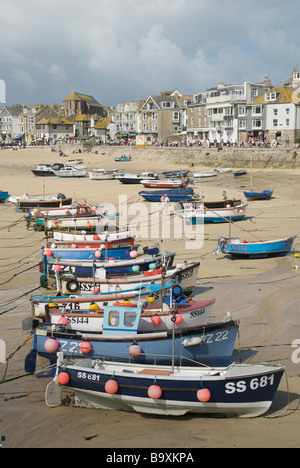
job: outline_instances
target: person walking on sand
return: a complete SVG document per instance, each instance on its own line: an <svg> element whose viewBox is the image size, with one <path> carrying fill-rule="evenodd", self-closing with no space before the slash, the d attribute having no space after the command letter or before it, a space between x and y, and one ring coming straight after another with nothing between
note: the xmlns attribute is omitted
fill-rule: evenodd
<svg viewBox="0 0 300 468"><path fill-rule="evenodd" d="M162 207L162 211L164 211L168 206L169 201L169 197L168 197L167 193L163 195L162 195L161 199Z"/></svg>

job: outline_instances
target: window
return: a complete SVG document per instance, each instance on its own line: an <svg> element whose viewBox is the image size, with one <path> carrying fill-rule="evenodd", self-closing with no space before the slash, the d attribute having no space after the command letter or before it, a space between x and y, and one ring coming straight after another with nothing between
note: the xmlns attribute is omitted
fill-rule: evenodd
<svg viewBox="0 0 300 468"><path fill-rule="evenodd" d="M253 97L257 97L258 95L258 89L257 88L253 88L253 89L252 93Z"/></svg>
<svg viewBox="0 0 300 468"><path fill-rule="evenodd" d="M276 92L272 92L274 93L270 93L266 94L265 99L266 97L266 101L275 101L277 97L277 96Z"/></svg>
<svg viewBox="0 0 300 468"><path fill-rule="evenodd" d="M273 119L273 127L277 127L278 125L278 120L277 119Z"/></svg>
<svg viewBox="0 0 300 468"><path fill-rule="evenodd" d="M245 129L246 127L246 120L240 120L239 123L239 128L241 129Z"/></svg>
<svg viewBox="0 0 300 468"><path fill-rule="evenodd" d="M254 115L258 115L262 114L262 107L260 106L253 106L252 110L252 114Z"/></svg>
<svg viewBox="0 0 300 468"><path fill-rule="evenodd" d="M290 119L286 119L286 126L289 127L290 125Z"/></svg>
<svg viewBox="0 0 300 468"><path fill-rule="evenodd" d="M261 128L262 126L262 121L258 119L259 120L253 120L253 127L254 129Z"/></svg>
<svg viewBox="0 0 300 468"><path fill-rule="evenodd" d="M290 115L290 108L286 108L286 115Z"/></svg>
<svg viewBox="0 0 300 468"><path fill-rule="evenodd" d="M274 116L278 116L278 109L273 109L273 114Z"/></svg>
<svg viewBox="0 0 300 468"><path fill-rule="evenodd" d="M246 109L243 105L242 107L239 107L238 110L239 115L245 115L246 113Z"/></svg>

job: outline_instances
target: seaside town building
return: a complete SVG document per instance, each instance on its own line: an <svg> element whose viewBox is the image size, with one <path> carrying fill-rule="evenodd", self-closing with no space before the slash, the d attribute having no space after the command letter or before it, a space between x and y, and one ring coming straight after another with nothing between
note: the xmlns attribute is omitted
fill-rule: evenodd
<svg viewBox="0 0 300 468"><path fill-rule="evenodd" d="M262 82L253 84L247 81L241 84L225 84L221 82L216 86L192 95L183 95L177 90L162 92L158 95L149 95L146 99L121 102L114 109L101 105L93 96L72 91L64 100L62 104L28 106L24 105L6 106L0 109L0 143L29 144L54 144L61 140L85 141L91 139L100 143L112 142L148 146L155 144L215 144L219 145L226 144L242 145L246 143L272 141L284 141L294 145L300 138L300 72L294 69L289 79L282 85L274 87L268 77Z"/></svg>

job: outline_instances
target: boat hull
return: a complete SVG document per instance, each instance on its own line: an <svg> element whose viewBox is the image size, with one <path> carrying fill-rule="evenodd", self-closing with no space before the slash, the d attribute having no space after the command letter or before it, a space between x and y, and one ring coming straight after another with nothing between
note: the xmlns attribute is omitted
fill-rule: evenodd
<svg viewBox="0 0 300 468"><path fill-rule="evenodd" d="M64 248L59 247L51 249L52 254L52 258L56 258L60 260L92 260L98 258L113 258L117 260L122 260L131 259L131 252L137 252L138 247L126 248L114 248L105 250L101 250L97 248ZM97 257L98 254L101 257Z"/></svg>
<svg viewBox="0 0 300 468"><path fill-rule="evenodd" d="M294 243L295 237L291 237L284 239L279 240L264 242L255 242L251 243L238 241L234 242L229 242L221 248L222 253L229 254L233 257L248 258L263 258L280 256L284 256L290 253Z"/></svg>
<svg viewBox="0 0 300 468"><path fill-rule="evenodd" d="M238 322L233 321L224 323L208 325L187 330L175 331L174 346L174 365L191 365L191 361L195 366L226 366L231 362L238 331ZM127 363L129 358L133 362L140 364L172 365L172 332L142 334L135 336L120 339L109 338L103 335L97 339L89 337L88 340L92 348L86 357ZM86 337L78 338L78 334L73 334L54 332L49 331L45 337L44 333L40 336L38 328L33 339L33 348L39 356L55 361L57 352L62 351L65 357L84 357L80 345L87 341ZM56 340L58 346L55 353L48 352L46 343L49 338ZM130 354L130 348L133 343L141 347L140 354L134 356Z"/></svg>
<svg viewBox="0 0 300 468"><path fill-rule="evenodd" d="M127 287L136 287L141 286L149 281L154 284L161 283L162 279L162 269L152 270L143 274L118 278L103 278L105 279L89 277L91 278L77 277L73 275L66 275L61 277L60 280L61 290L63 294L86 294L91 293L93 287L97 285L102 292L112 292L118 290L124 290L129 288ZM181 284L184 295L189 296L192 294L196 284L200 262L188 265L178 265L175 267L168 269L165 274L165 281L169 281L173 279Z"/></svg>
<svg viewBox="0 0 300 468"><path fill-rule="evenodd" d="M51 324L59 325L62 316L67 317L68 323L65 328L69 331L77 331L83 333L100 333L103 329L103 313L90 313L86 311L71 310L70 312L64 312L58 309L54 309L50 314ZM183 318L175 326L176 330L181 330L203 326L209 323L212 309L215 301L196 301L178 306L178 313ZM161 312L161 308L148 307L143 310L140 318L138 330L140 333L149 332L162 332L171 331L173 327L172 316L169 311ZM158 315L161 319L160 323L152 319Z"/></svg>
<svg viewBox="0 0 300 468"><path fill-rule="evenodd" d="M265 190L267 191L259 192L254 192L252 191L248 192L244 192L244 194L247 200L251 201L262 200L269 200L272 198L274 191L272 190Z"/></svg>
<svg viewBox="0 0 300 468"><path fill-rule="evenodd" d="M68 272L78 276L88 276L90 277L97 273L97 269L105 269L107 275L116 275L133 274L137 270L133 267L139 267L139 271L148 271L151 264L155 265L154 269L161 268L164 262L167 268L173 265L175 253L168 253L165 255L159 255L140 259L139 256L136 260L113 261L103 262L95 261L97 262L85 261L77 262L69 260L70 261L58 261L62 272ZM51 277L55 275L54 266L57 262L54 260L50 264L51 260L48 260L48 273Z"/></svg>
<svg viewBox="0 0 300 468"><path fill-rule="evenodd" d="M65 386L74 392L76 406L92 408L99 408L130 411L167 416L182 416L189 413L200 414L222 415L246 418L258 417L266 413L271 407L284 372L284 368L279 366L234 364L226 368L210 368L201 370L193 368L173 368L167 367L155 368L151 366L127 366L105 363L96 364L91 361L79 361L76 365L68 364L64 367L58 368L58 374L64 372L68 374L70 380ZM51 406L59 406L61 402L57 395L52 394L53 385L57 391L57 375L52 383L47 387L46 396L46 405ZM149 389L155 384L161 389L161 394L152 399ZM109 389L107 382L112 380L112 375L117 384L116 393L108 393ZM200 389L208 393L207 401L201 401Z"/></svg>

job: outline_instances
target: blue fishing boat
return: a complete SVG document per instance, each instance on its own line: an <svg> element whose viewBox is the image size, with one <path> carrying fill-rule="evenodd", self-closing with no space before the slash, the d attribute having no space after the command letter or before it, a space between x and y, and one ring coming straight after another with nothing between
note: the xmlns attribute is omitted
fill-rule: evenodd
<svg viewBox="0 0 300 468"><path fill-rule="evenodd" d="M123 162L132 161L132 160L131 156L120 156L122 157L117 157L113 159L118 162Z"/></svg>
<svg viewBox="0 0 300 468"><path fill-rule="evenodd" d="M9 197L9 193L6 191L4 191L0 190L0 203L4 203L8 198Z"/></svg>
<svg viewBox="0 0 300 468"><path fill-rule="evenodd" d="M226 365L231 361L239 327L239 323L234 320L192 328L177 330L168 330L161 332L139 333L138 331L142 308L138 307L130 309L118 306L104 306L102 333L91 334L70 332L60 326L40 325L34 332L31 357L34 353L55 362L57 352L62 351L66 357L87 357L95 359L105 359L109 361L128 362L128 358L134 363L146 364L169 365L173 362L177 365L191 363L196 366L211 365L221 366ZM176 321L176 313L173 317Z"/></svg>
<svg viewBox="0 0 300 468"><path fill-rule="evenodd" d="M247 174L247 170L239 170L235 172L234 171L234 176L237 177L242 176Z"/></svg>
<svg viewBox="0 0 300 468"><path fill-rule="evenodd" d="M66 295L39 295L30 297L31 308L33 317L46 318L49 308L62 308L66 311L70 311L75 310L90 311L94 313L101 310L102 306L106 303L110 305L117 304L123 307L135 307L142 304L145 306L151 300L151 306L156 307L161 305L164 297L169 294L169 290L177 283L169 282L165 282L163 288L162 284L153 284L149 283L144 285L131 288L121 291L117 290L109 292L102 292L86 294ZM176 300L176 304L186 303L186 298L182 293L182 288L179 286L181 293Z"/></svg>
<svg viewBox="0 0 300 468"><path fill-rule="evenodd" d="M154 202L160 202L163 195L164 197L166 194L170 202L191 201L195 196L193 188L183 187L174 189L170 190L141 191L139 194L141 196L147 201Z"/></svg>
<svg viewBox="0 0 300 468"><path fill-rule="evenodd" d="M269 200L272 198L274 191L275 190L265 190L261 192L256 192L252 190L248 192L246 191L245 190L244 194L247 199L247 200L251 201L260 200Z"/></svg>
<svg viewBox="0 0 300 468"><path fill-rule="evenodd" d="M188 170L174 170L176 171L163 172L162 175L166 178L185 178L187 176L190 171Z"/></svg>
<svg viewBox="0 0 300 468"><path fill-rule="evenodd" d="M268 241L252 242L245 239L229 239L221 237L218 242L218 247L214 255L218 255L220 251L225 254L229 254L233 257L246 258L263 258L280 256L284 256L289 254L293 246L296 236L282 239Z"/></svg>
<svg viewBox="0 0 300 468"><path fill-rule="evenodd" d="M43 277L54 276L58 265L61 272L74 274L76 276L90 276L97 275L97 270L105 270L107 275L116 275L135 274L140 271L148 271L148 270L160 268L165 264L167 269L173 265L175 254L174 252L167 252L163 254L151 254L149 251L149 256L128 260L120 260L108 259L103 261L99 260L94 261L88 260L82 260L78 261L74 260L60 260L45 256L43 256L43 261L40 266Z"/></svg>
<svg viewBox="0 0 300 468"><path fill-rule="evenodd" d="M70 248L64 248L56 247L58 248L46 249L46 253L51 252L51 257L61 260L88 260L113 258L117 260L122 260L134 258L137 254L138 247L126 248L114 248L105 250L105 249L102 250L98 248ZM42 254L43 256L45 251L42 247Z"/></svg>
<svg viewBox="0 0 300 468"><path fill-rule="evenodd" d="M182 416L190 413L220 415L248 418L261 416L270 409L285 370L284 366L263 364L242 364L234 363L226 367L201 367L165 366L138 364L129 364L89 359L79 359L71 362L64 359L63 353L59 353L54 379L47 386L45 397L46 406L55 407L62 405L62 391L70 390L74 394L76 405L82 407L121 410L163 416Z"/></svg>

